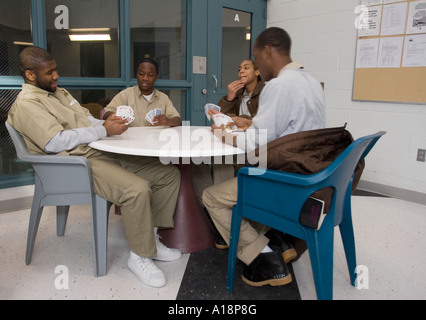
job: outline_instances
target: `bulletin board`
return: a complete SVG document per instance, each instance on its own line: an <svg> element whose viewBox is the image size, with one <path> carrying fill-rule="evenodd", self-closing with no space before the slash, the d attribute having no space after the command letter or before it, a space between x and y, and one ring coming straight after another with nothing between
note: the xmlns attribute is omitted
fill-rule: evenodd
<svg viewBox="0 0 426 320"><path fill-rule="evenodd" d="M353 93L353 100L364 101L376 101L426 104L426 0L362 0L361 5L357 9L358 16L356 23L358 30L356 60Z"/></svg>

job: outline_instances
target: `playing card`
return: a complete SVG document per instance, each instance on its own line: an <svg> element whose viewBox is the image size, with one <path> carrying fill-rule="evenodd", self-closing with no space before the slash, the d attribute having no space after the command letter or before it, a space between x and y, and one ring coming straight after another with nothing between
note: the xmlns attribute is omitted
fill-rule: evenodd
<svg viewBox="0 0 426 320"><path fill-rule="evenodd" d="M128 125L134 121L135 119L135 117L134 116L130 116L129 120L126 124Z"/></svg>
<svg viewBox="0 0 426 320"><path fill-rule="evenodd" d="M225 127L225 131L229 133L234 132L238 130L237 126L230 124L234 121L230 117L224 114L216 114L214 115L213 116L213 120L216 125L216 126L221 127L223 124Z"/></svg>
<svg viewBox="0 0 426 320"><path fill-rule="evenodd" d="M153 125L154 123L153 121L155 117L162 114L164 112L161 109L157 108L153 110L152 110L146 115L145 119L150 123Z"/></svg>
<svg viewBox="0 0 426 320"><path fill-rule="evenodd" d="M209 115L209 110L212 109L213 109L219 112L221 111L221 107L218 106L214 104L213 104L210 103L205 105L205 113L209 121L211 120L211 117Z"/></svg>
<svg viewBox="0 0 426 320"><path fill-rule="evenodd" d="M116 111L116 115L122 117L123 120L129 120L125 123L128 125L135 120L133 108L129 106L119 106Z"/></svg>
<svg viewBox="0 0 426 320"><path fill-rule="evenodd" d="M161 115L163 113L161 109L157 108L155 110L155 116Z"/></svg>

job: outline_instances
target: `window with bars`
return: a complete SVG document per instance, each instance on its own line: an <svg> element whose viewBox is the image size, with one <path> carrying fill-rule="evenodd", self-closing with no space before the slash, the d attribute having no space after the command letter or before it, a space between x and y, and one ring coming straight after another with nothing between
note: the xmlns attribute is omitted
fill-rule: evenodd
<svg viewBox="0 0 426 320"><path fill-rule="evenodd" d="M20 52L27 46L34 45L45 47L55 58L60 76L59 85L69 90L81 104L88 108L96 118L99 108L110 100L121 90L136 84L134 67L146 55L159 61L161 86L156 88L167 93L184 120L188 106L187 63L187 0L177 0L171 1L129 0L2 0L0 3L0 177L0 189L31 183L31 168L17 160L14 148L4 124L9 110L20 90L22 80L18 60ZM95 37L100 35L105 36L101 39L81 39L82 35ZM167 87L167 81L174 82L172 87ZM175 85L181 80L182 87Z"/></svg>

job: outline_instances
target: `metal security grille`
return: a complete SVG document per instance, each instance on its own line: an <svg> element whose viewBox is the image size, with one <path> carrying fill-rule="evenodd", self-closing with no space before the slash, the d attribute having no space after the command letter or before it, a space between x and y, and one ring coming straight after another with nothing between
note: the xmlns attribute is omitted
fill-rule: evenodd
<svg viewBox="0 0 426 320"><path fill-rule="evenodd" d="M130 21L132 61L132 71L134 76L136 74L138 63L145 58L153 58L159 63L159 79L170 80L185 80L187 77L186 63L187 33L186 25L187 21L187 1L181 0L158 0L154 1L148 0L130 0L130 6L131 10Z"/></svg>
<svg viewBox="0 0 426 320"><path fill-rule="evenodd" d="M0 76L20 76L21 72L19 66L19 55L23 49L32 44L31 9L31 0L2 0L0 3ZM29 184L33 182L34 178L32 167L29 165L20 161L16 156L16 152L5 125L9 111L20 90L8 90L4 89L0 91L0 188L6 188Z"/></svg>
<svg viewBox="0 0 426 320"><path fill-rule="evenodd" d="M5 125L8 113L13 103L20 91L18 90L0 90L0 176L2 177L0 181L0 188L27 184L33 180L33 170L31 165L20 161L16 156L16 152Z"/></svg>
<svg viewBox="0 0 426 320"><path fill-rule="evenodd" d="M16 76L20 75L18 60L19 53L28 45L32 44L31 23L30 14L31 16L31 0L21 0L17 1L13 0L2 0L0 3L0 76Z"/></svg>

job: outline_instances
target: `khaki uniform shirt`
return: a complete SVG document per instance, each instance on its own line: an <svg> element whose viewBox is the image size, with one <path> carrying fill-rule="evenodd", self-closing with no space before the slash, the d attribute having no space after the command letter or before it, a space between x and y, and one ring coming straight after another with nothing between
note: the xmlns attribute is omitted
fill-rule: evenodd
<svg viewBox="0 0 426 320"><path fill-rule="evenodd" d="M41 154L45 154L44 150L46 145L61 131L89 127L91 124L87 117L91 115L89 111L78 103L68 91L62 88L58 88L54 94L32 85L24 84L21 91L9 112L8 121L23 137L28 149L30 153ZM78 146L72 150L62 152L61 155L87 156L87 153L93 150L85 144Z"/></svg>
<svg viewBox="0 0 426 320"><path fill-rule="evenodd" d="M131 106L134 111L135 120L128 126L131 127L152 126L149 122L145 120L146 115L152 110L158 108L162 110L166 117L170 119L176 117L180 117L180 115L167 95L155 89L151 101L147 101L142 94L138 85L124 90L114 97L110 104L106 107L105 112L111 112L115 113L118 107L124 105Z"/></svg>

